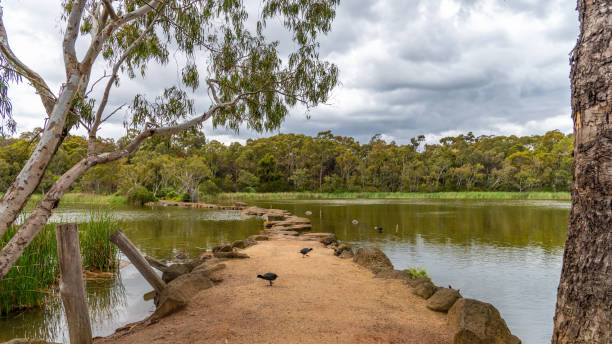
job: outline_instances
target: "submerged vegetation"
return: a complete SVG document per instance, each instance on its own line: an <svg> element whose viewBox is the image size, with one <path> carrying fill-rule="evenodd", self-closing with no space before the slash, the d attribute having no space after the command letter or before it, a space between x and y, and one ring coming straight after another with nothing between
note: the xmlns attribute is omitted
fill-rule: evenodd
<svg viewBox="0 0 612 344"><path fill-rule="evenodd" d="M225 199L282 199L355 198L479 198L522 199L569 199L568 191L572 176L572 136L554 130L540 136L475 136L471 133L439 139L439 144L426 144L424 135L412 139L410 144L403 145L383 140L379 134L363 145L350 137L335 136L329 130L314 137L294 134L281 134L267 138L247 141L245 145L234 143L228 146L216 141L206 141L202 133L192 133L171 137L155 137L144 143L142 148L131 157L94 167L73 185L72 193L62 198L63 203L123 204L127 202L141 204L156 198L186 201ZM31 140L36 140L35 133L23 133L20 138L0 138L0 193L8 186L29 155ZM78 136L69 136L63 143L39 187L39 193L47 190L55 179L87 153L87 140ZM123 146L127 140L98 139L96 151L113 151ZM84 196L81 192L115 196ZM273 194L251 194L256 192Z"/></svg>
<svg viewBox="0 0 612 344"><path fill-rule="evenodd" d="M59 279L59 269L57 257L57 243L55 233L55 224L48 224L26 249L15 265L9 272L5 278L0 281L0 316L20 309L41 306L45 299ZM99 271L114 271L118 266L119 258L117 248L107 239L111 232L117 229L118 223L109 213L95 211L91 211L88 222L79 224L79 240L84 269ZM12 226L0 240L0 246L4 246L13 236L17 230L18 226Z"/></svg>

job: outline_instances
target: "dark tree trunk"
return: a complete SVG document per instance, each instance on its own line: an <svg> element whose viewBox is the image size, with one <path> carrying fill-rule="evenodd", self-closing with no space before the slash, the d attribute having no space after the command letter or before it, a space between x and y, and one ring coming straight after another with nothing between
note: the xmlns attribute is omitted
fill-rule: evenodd
<svg viewBox="0 0 612 344"><path fill-rule="evenodd" d="M612 336L612 129L610 122L612 106L612 1L596 0L578 0L580 35L571 59L572 117L574 121L575 142L574 147L574 179L572 189L572 208L570 214L554 323L553 343L610 343Z"/></svg>

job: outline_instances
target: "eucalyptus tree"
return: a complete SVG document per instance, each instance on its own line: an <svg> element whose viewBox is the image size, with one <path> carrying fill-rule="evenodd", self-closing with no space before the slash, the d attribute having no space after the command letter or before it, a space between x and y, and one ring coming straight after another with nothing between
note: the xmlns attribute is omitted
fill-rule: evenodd
<svg viewBox="0 0 612 344"><path fill-rule="evenodd" d="M243 124L258 131L277 128L288 113L289 108L298 104L309 108L326 101L337 80L337 67L319 58L319 37L330 30L339 0L263 0L248 4L259 12L253 15L241 0L65 0L62 4L64 11L62 50L64 61L65 79L59 92L54 92L40 75L24 63L11 49L3 20L4 14L0 7L0 52L5 68L27 80L38 94L46 112L46 125L30 158L0 201L0 236L13 223L40 182L58 147L71 130L79 126L87 130L89 139L87 156L74 165L55 182L10 241L0 252L0 278L4 276L30 242L44 225L70 185L93 166L121 159L135 152L143 141L153 136L170 135L195 127L210 119L214 125L237 129ZM118 85L120 76L134 77L139 74L146 77L148 68L152 64L168 65L170 54L183 56L184 62L178 68L183 82L179 85L169 85L155 98L145 94L135 96L127 125L132 134L120 149L103 153L96 151L95 140L102 125L117 113L117 109L107 109L113 88ZM293 40L281 51L281 43L266 38L266 25L271 22L281 24ZM196 108L186 88L199 96L208 95L209 105L202 109ZM106 66L106 72L102 76L92 75L94 63ZM99 86L104 86L100 97L93 97L91 90ZM84 54L77 54L76 42L87 45Z"/></svg>
<svg viewBox="0 0 612 344"><path fill-rule="evenodd" d="M609 343L612 336L612 124L611 120L612 104L612 49L610 37L612 37L612 7L609 0L579 1L577 5L580 27L580 34L570 59L571 99L574 134L574 178L572 188L572 205L570 213L560 281L558 291L552 343Z"/></svg>

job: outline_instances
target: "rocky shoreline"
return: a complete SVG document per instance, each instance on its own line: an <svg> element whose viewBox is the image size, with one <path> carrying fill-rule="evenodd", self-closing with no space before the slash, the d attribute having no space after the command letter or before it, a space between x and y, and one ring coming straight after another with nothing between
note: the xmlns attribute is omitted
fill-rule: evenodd
<svg viewBox="0 0 612 344"><path fill-rule="evenodd" d="M261 241L276 240L294 240L319 242L326 248L334 250L334 255L342 259L350 258L357 264L371 270L375 278L398 279L403 280L407 288L412 288L412 293L426 300L426 307L430 310L447 314L447 323L453 334L453 343L500 343L517 344L522 342L512 334L496 308L490 304L476 300L463 298L458 290L437 286L428 278L414 278L408 270L396 270L387 256L377 247L362 247L354 249L348 244L340 242L333 233L311 233L312 226L309 218L296 216L285 210L248 207L241 204L237 206L243 214L261 217L264 221L264 227L261 234L249 236L245 239L214 247L211 252L204 253L198 258L188 262L166 266L152 258L147 258L152 265L163 272L162 279L168 284L168 288L160 295L156 296L156 311L144 323L150 323L158 321L163 317L183 308L188 304L189 300L201 290L209 288L223 280L217 273L227 266L222 262L229 259L249 259L249 255L239 252ZM118 333L133 328L131 324L117 330ZM183 206L176 202L168 206ZM212 209L225 209L218 206ZM200 205L193 207L205 207Z"/></svg>

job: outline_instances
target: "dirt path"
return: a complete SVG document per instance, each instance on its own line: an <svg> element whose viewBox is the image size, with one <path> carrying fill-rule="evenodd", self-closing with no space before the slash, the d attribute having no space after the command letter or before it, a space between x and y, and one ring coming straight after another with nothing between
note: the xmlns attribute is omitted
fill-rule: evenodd
<svg viewBox="0 0 612 344"><path fill-rule="evenodd" d="M334 256L332 249L327 249L317 242L291 241L275 241L260 242L243 251L249 255L251 259L236 259L225 262L228 267L220 272L224 280L221 284L201 292L193 298L187 308L146 327L132 330L128 335L97 340L96 343L280 343L451 343L451 334L446 325L446 314L438 313L426 309L424 300L412 294L412 289L399 280L373 278L373 274L368 270L355 264L349 259L340 259ZM267 287L267 282L255 277L266 272L273 272L280 275L272 287ZM302 258L298 251L304 247L313 247L310 257Z"/></svg>

